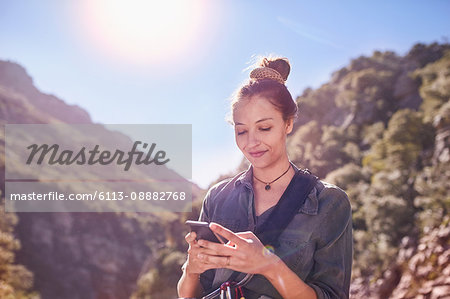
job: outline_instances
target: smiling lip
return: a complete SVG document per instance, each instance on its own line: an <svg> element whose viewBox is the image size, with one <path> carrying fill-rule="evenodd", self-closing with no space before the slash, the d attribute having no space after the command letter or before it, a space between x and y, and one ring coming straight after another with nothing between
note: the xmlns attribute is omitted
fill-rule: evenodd
<svg viewBox="0 0 450 299"><path fill-rule="evenodd" d="M266 151L259 151L257 152L250 152L250 155L253 157L259 157L263 155Z"/></svg>

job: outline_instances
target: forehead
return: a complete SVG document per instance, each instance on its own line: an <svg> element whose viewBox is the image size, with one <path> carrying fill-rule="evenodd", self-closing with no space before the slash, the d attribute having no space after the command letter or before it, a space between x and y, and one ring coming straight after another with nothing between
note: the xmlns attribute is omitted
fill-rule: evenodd
<svg viewBox="0 0 450 299"><path fill-rule="evenodd" d="M249 99L245 99L238 103L235 108L233 114L233 119L234 123L245 123L243 124L253 123L261 119L270 118L274 120L282 120L282 114L268 99L261 97L256 96Z"/></svg>

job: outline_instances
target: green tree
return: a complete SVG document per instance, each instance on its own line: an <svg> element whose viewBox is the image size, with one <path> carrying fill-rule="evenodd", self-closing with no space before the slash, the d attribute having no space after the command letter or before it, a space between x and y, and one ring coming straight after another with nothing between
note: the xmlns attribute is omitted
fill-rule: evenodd
<svg viewBox="0 0 450 299"><path fill-rule="evenodd" d="M33 284L33 274L22 265L15 264L15 252L20 249L20 242L13 236L14 228L18 220L17 217L14 213L6 213L4 209L4 198L0 202L0 298L9 299L39 299L40 297L38 293L31 291Z"/></svg>

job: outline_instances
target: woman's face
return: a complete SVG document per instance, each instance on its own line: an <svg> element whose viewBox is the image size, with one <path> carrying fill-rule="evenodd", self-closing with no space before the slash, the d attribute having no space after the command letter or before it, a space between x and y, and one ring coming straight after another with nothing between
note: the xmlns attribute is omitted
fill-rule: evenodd
<svg viewBox="0 0 450 299"><path fill-rule="evenodd" d="M233 118L235 130L235 137L237 145L244 155L254 167L262 168L274 165L286 155L286 135L292 131L292 120L285 122L280 111L266 99L259 96L255 96L248 100L245 100L238 104L233 114Z"/></svg>

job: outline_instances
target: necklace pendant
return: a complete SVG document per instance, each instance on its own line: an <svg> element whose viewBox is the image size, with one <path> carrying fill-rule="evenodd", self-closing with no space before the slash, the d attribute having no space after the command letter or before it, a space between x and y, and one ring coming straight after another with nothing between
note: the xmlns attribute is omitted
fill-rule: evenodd
<svg viewBox="0 0 450 299"><path fill-rule="evenodd" d="M268 190L266 191L270 190L271 186L270 188L270 185L266 185L265 188L265 190Z"/></svg>

